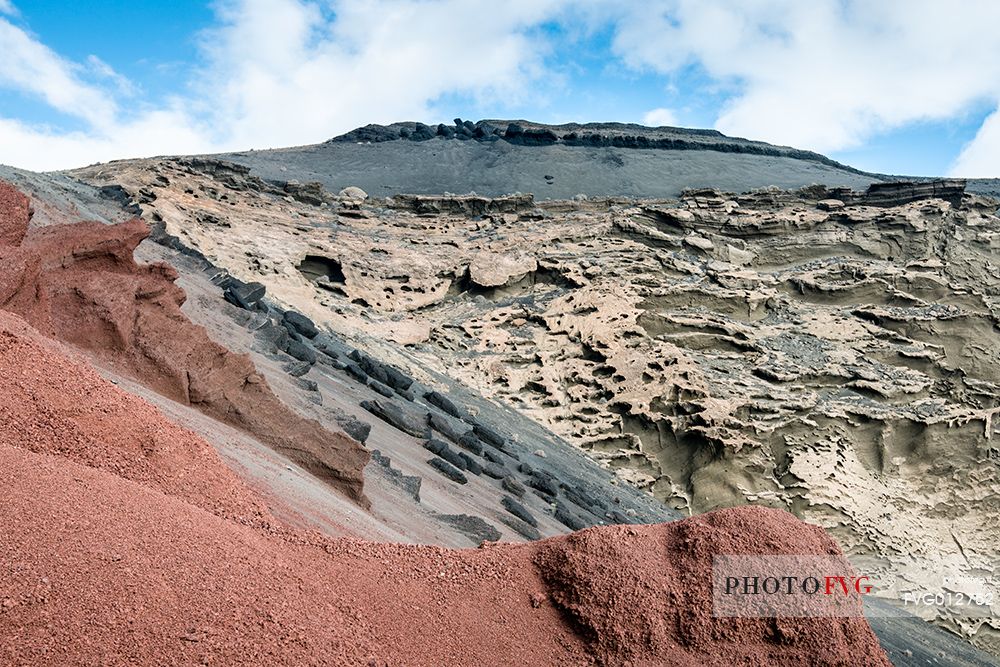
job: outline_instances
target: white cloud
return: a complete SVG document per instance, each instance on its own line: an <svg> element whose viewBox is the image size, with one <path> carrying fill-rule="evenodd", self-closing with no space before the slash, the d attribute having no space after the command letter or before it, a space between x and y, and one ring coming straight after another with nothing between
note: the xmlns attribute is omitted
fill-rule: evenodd
<svg viewBox="0 0 1000 667"><path fill-rule="evenodd" d="M17 14L17 10L9 0L0 0L0 14L15 15Z"/></svg>
<svg viewBox="0 0 1000 667"><path fill-rule="evenodd" d="M138 90L134 83L124 76L119 73L107 63L95 55L91 54L87 59L88 68L98 77L111 82L120 93L126 96L133 96L137 94Z"/></svg>
<svg viewBox="0 0 1000 667"><path fill-rule="evenodd" d="M230 123L232 142L244 145L276 145L312 142L366 123L433 118L435 100L445 94L466 94L478 97L517 97L544 74L542 63L546 41L528 36L527 29L553 14L561 5L561 1L512 0L497 12L495 3L479 0L449 0L431 3L418 0L343 0L332 5L335 20L330 20L314 5L297 0L248 0L223 7L224 26L205 35L212 61L202 85L206 93L213 91L218 125Z"/></svg>
<svg viewBox="0 0 1000 667"><path fill-rule="evenodd" d="M0 52L3 56L0 60L0 88L11 88L42 98L49 106L60 111L83 119L97 127L109 127L113 122L116 112L116 104L100 91L80 81L74 70L74 66L61 58L47 47L5 19L0 18Z"/></svg>
<svg viewBox="0 0 1000 667"><path fill-rule="evenodd" d="M154 108L144 107L137 88L95 55L78 64L64 59L1 14L16 11L8 0L0 0L0 87L37 97L84 128L70 133L0 116L0 161L30 168L62 168L117 157L271 147L316 142L365 123L404 120L443 120L440 110L454 95L503 108L528 99L536 110L559 94L560 77L545 62L557 39L578 39L611 26L614 52L628 67L660 73L675 86L694 67L706 88L686 94L709 93L726 99L714 125L725 133L824 151L855 147L877 133L913 122L954 118L985 102L1000 103L1000 42L993 34L1000 21L1000 2L970 0L945 6L936 0L816 0L806 3L795 0L658 0L613 3L560 0L508 0L499 11L493 1L477 0L219 0L217 25L202 35L204 65L192 74L185 96ZM1000 124L995 113L954 165L957 172L1000 175ZM677 126L672 97L642 117L646 124Z"/></svg>
<svg viewBox="0 0 1000 667"><path fill-rule="evenodd" d="M823 151L854 147L881 131L917 121L951 118L984 99L1000 99L1000 42L994 32L1000 20L1000 3L990 1L945 3L934 0L882 0L868 3L857 0L784 0L733 2L722 0L659 0L612 13L616 26L614 49L631 66L671 75L693 64L731 93L716 122L717 129L727 133Z"/></svg>
<svg viewBox="0 0 1000 667"><path fill-rule="evenodd" d="M983 123L974 139L966 146L950 169L950 173L955 176L970 178L978 177L987 178L1000 178L1000 108L998 108Z"/></svg>
<svg viewBox="0 0 1000 667"><path fill-rule="evenodd" d="M661 107L651 110L643 115L642 120L642 124L649 126L672 126L677 127L679 123L675 114L671 109Z"/></svg>
<svg viewBox="0 0 1000 667"><path fill-rule="evenodd" d="M114 100L133 91L130 83L94 55L85 68L103 82L86 82L79 76L84 67L63 60L23 30L0 18L0 85L44 97L50 106L87 122L87 131L65 133L8 119L0 121L0 161L35 169L63 168L115 157L282 146L316 142L366 123L436 118L435 103L444 95L459 94L481 99L518 99L548 75L542 63L548 44L531 30L566 6L566 0L510 0L499 13L494 3L483 0L427 2L420 0L340 0L323 6L311 0L227 0L217 6L220 24L202 35L206 63L191 83L193 92L167 109L124 113Z"/></svg>

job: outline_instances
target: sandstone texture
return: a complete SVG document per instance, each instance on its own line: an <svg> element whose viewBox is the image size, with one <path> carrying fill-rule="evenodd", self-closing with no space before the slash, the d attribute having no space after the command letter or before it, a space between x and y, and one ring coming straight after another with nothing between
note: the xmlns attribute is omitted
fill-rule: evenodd
<svg viewBox="0 0 1000 667"><path fill-rule="evenodd" d="M943 571L995 580L1000 532L1000 451L996 438L1000 368L997 332L1000 236L997 202L967 193L962 182L880 185L867 191L821 187L736 193L690 189L675 199L596 198L513 204L468 203L468 197L435 196L431 206L416 198L342 200L323 193L321 204L308 204L223 161L208 167L170 159L111 164L78 172L77 176L96 185L120 184L163 236L206 257L244 282L260 282L275 299L401 365L424 365L510 405L572 442L621 477L676 509L693 514L747 502L781 508L828 529L849 555L878 557L899 591L920 590ZM942 617L938 621L997 652L997 608L986 618Z"/></svg>

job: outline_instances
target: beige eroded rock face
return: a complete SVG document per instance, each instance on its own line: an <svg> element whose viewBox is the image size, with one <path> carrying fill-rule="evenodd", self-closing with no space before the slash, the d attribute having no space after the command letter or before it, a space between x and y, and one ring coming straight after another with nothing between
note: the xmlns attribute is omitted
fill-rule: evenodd
<svg viewBox="0 0 1000 667"><path fill-rule="evenodd" d="M784 508L831 531L848 554L881 558L880 572L899 591L937 590L943 576L978 576L996 583L1000 540L1000 289L1000 223L995 202L928 187L895 206L888 193L872 207L842 191L759 192L743 195L698 191L677 201L585 200L532 205L528 199L398 198L355 206L288 201L283 190L179 160L148 160L93 167L77 174L95 184L119 183L141 203L147 219L243 280L264 282L272 296L400 364L413 357L521 410L669 505L694 513L750 502ZM977 619L942 613L939 621L1000 653L1000 600L994 600L993 615Z"/></svg>

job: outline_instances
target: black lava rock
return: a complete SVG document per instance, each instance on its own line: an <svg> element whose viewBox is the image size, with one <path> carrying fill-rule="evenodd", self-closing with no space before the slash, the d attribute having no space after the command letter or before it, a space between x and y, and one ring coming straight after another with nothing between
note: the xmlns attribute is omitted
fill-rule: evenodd
<svg viewBox="0 0 1000 667"><path fill-rule="evenodd" d="M467 477L458 469L450 463L440 458L435 457L429 460L428 464L446 477L455 482L461 484L466 484L468 481Z"/></svg>
<svg viewBox="0 0 1000 667"><path fill-rule="evenodd" d="M294 362L289 362L283 365L282 369L287 373L293 377L300 377L308 372L312 366L311 364L301 361L296 361Z"/></svg>
<svg viewBox="0 0 1000 667"><path fill-rule="evenodd" d="M316 363L317 359L317 353L312 347L305 343L295 340L290 340L284 350L291 356L296 359L307 363L311 365Z"/></svg>
<svg viewBox="0 0 1000 667"><path fill-rule="evenodd" d="M486 460L499 465L504 465L506 462L499 453L494 450L487 448L483 448L480 452L476 452L483 456Z"/></svg>
<svg viewBox="0 0 1000 667"><path fill-rule="evenodd" d="M512 476L508 476L502 479L501 485L504 490L519 498L523 497L526 491L525 487Z"/></svg>
<svg viewBox="0 0 1000 667"><path fill-rule="evenodd" d="M493 526L480 517L462 514L458 515L438 515L436 518L454 527L477 543L498 541L501 537L501 533Z"/></svg>
<svg viewBox="0 0 1000 667"><path fill-rule="evenodd" d="M481 464L472 457L463 452L459 452L458 457L466 464L461 468L467 471L478 476L483 474L483 468Z"/></svg>
<svg viewBox="0 0 1000 667"><path fill-rule="evenodd" d="M436 431L453 442L459 443L459 439L468 432L471 436L471 431L461 422L431 411L428 418L430 426Z"/></svg>
<svg viewBox="0 0 1000 667"><path fill-rule="evenodd" d="M532 526L537 527L538 523L534 516L521 504L509 496L504 496L501 502L502 506L510 513Z"/></svg>
<svg viewBox="0 0 1000 667"><path fill-rule="evenodd" d="M427 440L423 443L423 447L436 455L439 455L448 448L447 444L441 441L432 438Z"/></svg>
<svg viewBox="0 0 1000 667"><path fill-rule="evenodd" d="M459 418L463 416L462 412L448 397L441 393L436 391L429 391L424 394L424 397L427 402L437 407L446 413L454 417Z"/></svg>
<svg viewBox="0 0 1000 667"><path fill-rule="evenodd" d="M431 139L436 136L436 131L427 125L419 122L417 122L414 130L409 137L411 141L423 141Z"/></svg>
<svg viewBox="0 0 1000 667"><path fill-rule="evenodd" d="M366 384L369 379L368 375L364 371L361 367L354 363L348 363L345 368L346 372L361 382Z"/></svg>
<svg viewBox="0 0 1000 667"><path fill-rule="evenodd" d="M416 414L411 410L405 409L391 401L382 399L361 401L360 406L401 431L416 437L428 437L429 431L426 422L426 414Z"/></svg>
<svg viewBox="0 0 1000 667"><path fill-rule="evenodd" d="M509 474L503 466L493 463L487 463L482 466L484 474L494 479L501 480Z"/></svg>
<svg viewBox="0 0 1000 667"><path fill-rule="evenodd" d="M258 330L256 334L257 339L265 351L272 353L279 351L285 351L291 339L287 330L282 326L277 326L269 324Z"/></svg>
<svg viewBox="0 0 1000 667"><path fill-rule="evenodd" d="M499 449L504 450L507 446L507 440L500 434L491 428L480 423L473 423L473 429L476 435L485 442Z"/></svg>
<svg viewBox="0 0 1000 667"><path fill-rule="evenodd" d="M336 418L338 425L351 437L364 445L370 433L372 425L347 414Z"/></svg>
<svg viewBox="0 0 1000 667"><path fill-rule="evenodd" d="M565 506L563 504L559 503L556 508L554 516L558 521L572 530L581 530L587 527L587 524L574 514Z"/></svg>
<svg viewBox="0 0 1000 667"><path fill-rule="evenodd" d="M475 435L470 432L468 432L459 437L457 444L467 450L477 455L483 455L483 446L480 440ZM503 464L502 460L496 462Z"/></svg>
<svg viewBox="0 0 1000 667"><path fill-rule="evenodd" d="M237 306L247 310L252 310L264 296L266 292L266 288L263 284L255 282L247 283L240 282L232 278L230 283L224 291L224 296L225 300Z"/></svg>
<svg viewBox="0 0 1000 667"><path fill-rule="evenodd" d="M374 379L369 379L368 386L376 392L388 398L394 397L395 393L390 387Z"/></svg>
<svg viewBox="0 0 1000 667"><path fill-rule="evenodd" d="M295 311L288 310L284 314L284 322L298 333L307 338L312 339L316 337L320 332L319 330L311 319Z"/></svg>
<svg viewBox="0 0 1000 667"><path fill-rule="evenodd" d="M522 536L529 540L537 540L541 539L541 535L538 529L511 515L506 515L501 517L501 521Z"/></svg>
<svg viewBox="0 0 1000 667"><path fill-rule="evenodd" d="M554 497L558 496L559 488L557 481L549 476L538 471L534 471L528 482L529 486L543 493L548 496Z"/></svg>

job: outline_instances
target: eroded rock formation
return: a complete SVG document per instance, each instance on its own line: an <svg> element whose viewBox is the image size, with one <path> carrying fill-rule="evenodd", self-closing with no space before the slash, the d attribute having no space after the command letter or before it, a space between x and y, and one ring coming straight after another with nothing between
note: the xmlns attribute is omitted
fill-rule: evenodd
<svg viewBox="0 0 1000 667"><path fill-rule="evenodd" d="M251 189L229 188L224 202L198 194L219 187L210 173L189 173L170 160L126 163L80 174L95 183L117 182L133 193L170 179L143 211L178 239L245 280L259 280L278 299L366 345L387 339L408 345L407 354L527 413L669 505L694 513L747 502L785 508L830 530L847 552L885 558L901 590L920 589L943 572L995 576L1000 532L1000 451L996 443L1000 366L998 335L1000 224L995 201L962 194L960 184L883 188L861 194L815 187L793 192L768 190L741 195L710 190L688 191L678 200L597 199L543 203L529 210L475 214L439 205L432 212L391 208L381 201L310 206ZM992 618L941 620L983 644L993 642ZM229 227L204 222L205 214L228 217Z"/></svg>
<svg viewBox="0 0 1000 667"><path fill-rule="evenodd" d="M180 312L185 293L173 283L178 274L166 264L140 266L133 260L133 251L149 233L149 227L138 218L117 226L92 222L29 228L30 212L26 197L0 182L0 309L19 314L42 333L81 348L170 398L195 406L216 418L249 431L364 504L362 471L369 458L366 449L343 433L331 433L313 421L303 419L279 401L247 357L234 354L214 342Z"/></svg>

